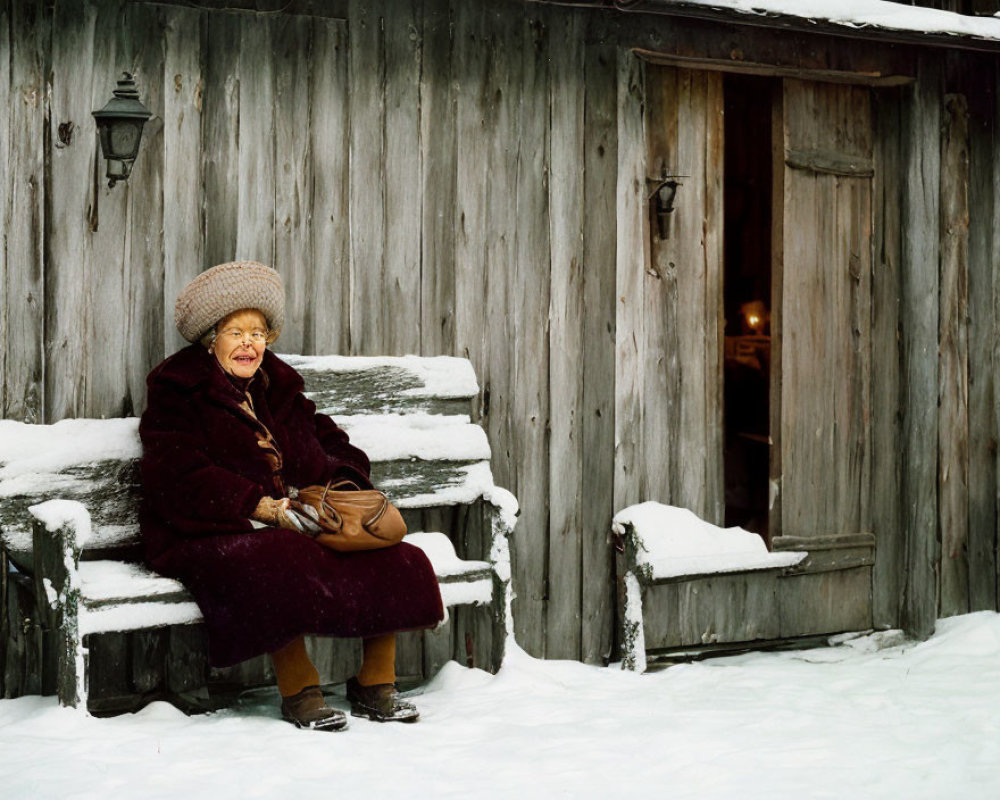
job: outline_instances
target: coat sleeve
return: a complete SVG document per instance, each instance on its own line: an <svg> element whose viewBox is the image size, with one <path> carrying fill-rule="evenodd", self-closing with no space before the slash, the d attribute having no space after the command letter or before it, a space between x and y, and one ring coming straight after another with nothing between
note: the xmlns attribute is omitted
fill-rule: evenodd
<svg viewBox="0 0 1000 800"><path fill-rule="evenodd" d="M324 481L352 480L362 489L372 488L370 477L370 461L365 452L351 443L346 432L342 429L326 414L316 413L315 404L300 393L296 398L297 413L310 420L314 429L315 435L326 458Z"/></svg>
<svg viewBox="0 0 1000 800"><path fill-rule="evenodd" d="M150 510L161 518L175 524L177 531L209 534L221 532L218 523L237 523L240 528L250 528L248 518L265 492L261 486L243 476L214 464L206 453L197 415L182 392L161 387L151 388L148 407L141 420L139 430L143 448L141 466L144 498Z"/></svg>

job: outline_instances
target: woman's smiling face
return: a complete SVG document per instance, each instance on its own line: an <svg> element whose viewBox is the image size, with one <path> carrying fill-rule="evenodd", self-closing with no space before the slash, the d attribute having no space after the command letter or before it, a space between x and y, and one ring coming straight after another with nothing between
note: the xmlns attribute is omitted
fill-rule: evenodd
<svg viewBox="0 0 1000 800"><path fill-rule="evenodd" d="M252 377L260 366L267 346L268 328L264 315L257 310L245 309L234 313L220 321L216 327L216 336L210 348L224 370L233 376L246 379Z"/></svg>

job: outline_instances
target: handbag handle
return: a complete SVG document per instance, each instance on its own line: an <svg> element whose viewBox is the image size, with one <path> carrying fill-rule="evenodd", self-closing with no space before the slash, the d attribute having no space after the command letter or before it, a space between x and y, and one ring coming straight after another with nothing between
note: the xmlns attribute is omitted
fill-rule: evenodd
<svg viewBox="0 0 1000 800"><path fill-rule="evenodd" d="M332 480L328 482L324 489L320 502L326 511L339 519L340 515L334 507L326 501L327 496L330 491L346 491L340 487L348 486L353 487L353 491L362 491L356 483L348 479L344 479L334 484ZM362 524L366 526L375 525L382 517L385 513L388 507L388 499L383 492L376 490L370 490L376 492L381 498L381 502L376 512L368 520L363 520Z"/></svg>

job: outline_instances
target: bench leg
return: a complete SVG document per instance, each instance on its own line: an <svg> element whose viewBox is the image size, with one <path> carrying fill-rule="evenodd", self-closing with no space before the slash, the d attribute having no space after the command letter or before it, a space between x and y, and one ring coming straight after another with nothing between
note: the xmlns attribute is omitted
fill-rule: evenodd
<svg viewBox="0 0 1000 800"><path fill-rule="evenodd" d="M32 513L34 581L38 616L43 629L51 632L57 666L57 694L61 705L86 708L86 655L79 629L79 611L81 599L81 583L79 573L81 542L89 534L90 520L83 506L73 501L50 501L28 509ZM80 525L86 528L81 534Z"/></svg>
<svg viewBox="0 0 1000 800"><path fill-rule="evenodd" d="M623 653L622 668L642 673L647 667L646 660L643 622L642 597L640 584L633 572L629 571L624 575L625 592L624 605L622 617L622 649Z"/></svg>
<svg viewBox="0 0 1000 800"><path fill-rule="evenodd" d="M59 632L58 698L61 706L80 707L86 712L87 706L86 667L87 651L79 634L77 611L78 605L74 603L71 607L64 608L62 625Z"/></svg>
<svg viewBox="0 0 1000 800"><path fill-rule="evenodd" d="M513 640L514 628L512 609L513 594L511 585L512 575L510 548L510 538L512 531L504 521L501 513L494 508L491 518L492 541L489 558L493 566L494 582L492 606L493 618L493 654L491 670L495 672L500 669L505 655L508 636Z"/></svg>

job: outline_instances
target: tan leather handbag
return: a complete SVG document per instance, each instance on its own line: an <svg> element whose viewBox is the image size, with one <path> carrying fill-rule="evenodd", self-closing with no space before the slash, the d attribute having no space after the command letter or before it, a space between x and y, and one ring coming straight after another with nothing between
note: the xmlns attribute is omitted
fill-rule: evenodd
<svg viewBox="0 0 1000 800"><path fill-rule="evenodd" d="M334 484L330 482L323 486L312 486L290 491L291 509L303 524L303 531L332 549L344 552L385 548L399 543L407 532L405 523L398 509L389 502L385 494L377 490L362 490L352 482L344 480Z"/></svg>

